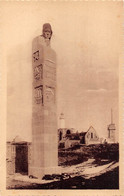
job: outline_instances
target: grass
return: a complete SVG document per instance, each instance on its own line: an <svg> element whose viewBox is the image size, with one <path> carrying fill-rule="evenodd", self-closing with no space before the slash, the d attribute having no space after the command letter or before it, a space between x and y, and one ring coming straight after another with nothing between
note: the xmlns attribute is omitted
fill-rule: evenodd
<svg viewBox="0 0 124 196"><path fill-rule="evenodd" d="M81 163L82 162L86 161L91 158L94 158L97 162L101 160L101 159L108 160L108 162L115 161L119 161L119 144L98 144L94 145L85 146L87 145L85 145L81 146L76 149L76 148L69 149L65 151L64 149L59 149L58 155L59 159L59 165L65 166L69 165L69 166Z"/></svg>

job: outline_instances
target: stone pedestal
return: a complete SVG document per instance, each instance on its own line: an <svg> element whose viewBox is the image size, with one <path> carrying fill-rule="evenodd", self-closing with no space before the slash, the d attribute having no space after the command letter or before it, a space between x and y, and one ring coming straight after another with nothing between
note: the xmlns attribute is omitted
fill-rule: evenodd
<svg viewBox="0 0 124 196"><path fill-rule="evenodd" d="M55 170L58 164L58 153L57 132L57 128L56 105L56 55L53 49L51 49L50 45L45 45L44 39L40 36L33 40L33 56L32 60L33 70L33 90L32 88L33 94L32 92L33 97L32 120L32 147L31 162L29 168L29 175L32 175L41 179L44 174L54 173Z"/></svg>

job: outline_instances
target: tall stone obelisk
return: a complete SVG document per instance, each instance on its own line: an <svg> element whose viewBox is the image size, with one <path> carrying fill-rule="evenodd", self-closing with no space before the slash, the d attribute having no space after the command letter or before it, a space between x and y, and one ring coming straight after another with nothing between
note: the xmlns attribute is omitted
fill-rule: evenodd
<svg viewBox="0 0 124 196"><path fill-rule="evenodd" d="M56 105L56 54L54 50L50 46L50 41L52 34L51 24L47 23L43 25L43 35L36 37L33 41L33 45L32 49L33 55L32 59L33 71L33 94L32 92L33 97L32 120L32 147L31 162L29 168L29 175L31 175L40 178L45 174L49 174L54 172L58 164L58 144L57 128Z"/></svg>

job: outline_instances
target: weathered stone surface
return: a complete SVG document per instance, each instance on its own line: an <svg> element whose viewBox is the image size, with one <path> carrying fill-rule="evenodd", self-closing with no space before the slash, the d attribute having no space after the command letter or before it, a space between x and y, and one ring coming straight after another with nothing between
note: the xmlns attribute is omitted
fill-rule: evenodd
<svg viewBox="0 0 124 196"><path fill-rule="evenodd" d="M45 45L41 38L38 37L33 40L33 47L32 51L33 55L32 59L33 71L33 77L32 94L33 98L32 109L32 148L31 161L29 167L29 175L31 175L40 178L45 174L49 173L54 172L54 168L56 168L58 164L58 160L57 129L56 104L56 54L53 49L51 49L50 45Z"/></svg>

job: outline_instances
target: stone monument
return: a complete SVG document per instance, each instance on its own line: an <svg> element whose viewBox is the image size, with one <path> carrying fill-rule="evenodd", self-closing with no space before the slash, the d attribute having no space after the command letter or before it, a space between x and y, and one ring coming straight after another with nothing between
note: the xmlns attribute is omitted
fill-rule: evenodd
<svg viewBox="0 0 124 196"><path fill-rule="evenodd" d="M36 177L41 179L44 174L49 174L53 173L58 165L58 144L57 127L56 104L56 54L54 50L50 46L50 42L52 34L52 29L50 23L43 24L43 31L41 36L36 37L33 41L32 53L33 79L33 84L32 93L33 97L32 118L32 147L31 162L29 168L29 175Z"/></svg>

